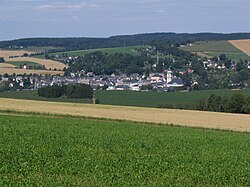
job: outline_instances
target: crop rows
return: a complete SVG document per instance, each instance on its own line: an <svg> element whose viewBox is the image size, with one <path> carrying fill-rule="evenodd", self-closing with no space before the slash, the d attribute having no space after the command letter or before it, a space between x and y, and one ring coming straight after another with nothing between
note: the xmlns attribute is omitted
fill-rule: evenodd
<svg viewBox="0 0 250 187"><path fill-rule="evenodd" d="M217 131L188 128L152 126L139 123L111 121L75 118L61 118L34 116L12 116L0 115L0 185L19 186L23 185L46 186L167 186L171 185L200 186L250 186L250 138L249 133L240 133L225 131Z"/></svg>

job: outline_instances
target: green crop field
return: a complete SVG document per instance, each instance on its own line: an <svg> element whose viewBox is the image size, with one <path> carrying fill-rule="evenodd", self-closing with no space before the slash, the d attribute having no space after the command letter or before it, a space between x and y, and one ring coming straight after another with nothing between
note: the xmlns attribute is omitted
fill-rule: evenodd
<svg viewBox="0 0 250 187"><path fill-rule="evenodd" d="M117 53L126 53L134 55L138 54L137 53L137 49L145 48L148 46L133 46L131 47L123 47L107 48L91 49L87 50L69 51L55 53L51 53L48 55L55 55L66 54L70 56L81 56L86 54L93 53L99 51L103 52L104 53L112 54ZM37 55L34 57L40 58L44 58L44 55Z"/></svg>
<svg viewBox="0 0 250 187"><path fill-rule="evenodd" d="M170 104L175 106L181 103L196 103L200 99L204 98L207 99L212 94L223 96L230 96L236 93L239 93L245 95L250 95L250 89L236 90L230 90L224 89L226 90L209 90L186 92L147 92L139 91L141 92L129 91L106 91L100 90L96 91L95 95L96 99L98 99L101 105L102 104L115 105L134 106L153 107L157 107L161 104ZM0 97L3 98L26 99L31 100L37 100L46 101L61 102L84 103L92 103L92 100L88 99L72 99L63 97L59 98L46 98L37 96L37 91L33 90L34 91L28 91L6 92L0 92Z"/></svg>
<svg viewBox="0 0 250 187"><path fill-rule="evenodd" d="M212 94L214 94L222 96L230 96L236 93L239 93L245 95L249 95L250 93L250 89L238 90L229 90L224 89L226 90L205 90L201 91L183 92L149 92L121 91L97 91L96 94L96 98L99 99L100 103L103 104L119 105L132 106L156 107L160 104L170 104L175 106L181 103L194 103L203 98L207 99Z"/></svg>
<svg viewBox="0 0 250 187"><path fill-rule="evenodd" d="M0 114L0 186L151 186L250 186L250 138L249 133L240 133L236 132L165 126L158 126L140 123L78 118L43 116L18 116Z"/></svg>
<svg viewBox="0 0 250 187"><path fill-rule="evenodd" d="M35 62L25 61L8 61L5 63L10 64L11 64L18 67L21 65L24 65L25 64L29 66L40 66L42 65Z"/></svg>
<svg viewBox="0 0 250 187"><path fill-rule="evenodd" d="M208 42L204 42L194 43L194 45L192 46L187 46L183 48L180 48L186 51L193 52L200 52L208 55L211 56L219 57L220 54L224 54L229 58L236 60L243 59L250 60L250 57L246 54L235 47L230 43L227 41L212 41Z"/></svg>
<svg viewBox="0 0 250 187"><path fill-rule="evenodd" d="M37 95L37 91L35 90L31 90L33 91L24 91L6 92L0 92L0 98L9 98L22 99L33 100L46 101L59 102L63 102L80 103L91 103L93 102L92 99L78 99L62 97L58 98L49 98L41 97Z"/></svg>

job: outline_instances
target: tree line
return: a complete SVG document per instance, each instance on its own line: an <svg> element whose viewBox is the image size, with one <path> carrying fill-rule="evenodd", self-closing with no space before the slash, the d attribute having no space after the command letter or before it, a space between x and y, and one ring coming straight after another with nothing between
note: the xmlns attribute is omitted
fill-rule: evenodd
<svg viewBox="0 0 250 187"><path fill-rule="evenodd" d="M38 89L37 94L38 92L38 96L49 98L58 98L64 96L68 98L85 98L92 99L93 97L93 90L89 85L85 84L70 84L68 85L56 85L43 87Z"/></svg>
<svg viewBox="0 0 250 187"><path fill-rule="evenodd" d="M222 97L218 95L213 94L212 93L208 99L201 99L197 101L199 102L193 103L180 103L175 106L174 106L170 104L161 104L157 106L160 108L166 108L179 109L196 110L207 111L220 112L235 113L250 114L250 95L245 96L241 94L235 94L230 97L231 96L226 96Z"/></svg>
<svg viewBox="0 0 250 187"><path fill-rule="evenodd" d="M8 41L4 41L0 42L0 48L7 48L10 46L16 47L21 46L25 48L27 47L34 46L38 47L45 46L49 46L61 48L60 51L67 50L80 50L98 48L122 47L125 45L127 46L146 45L155 40L163 40L171 42L177 44L177 45L191 43L197 41L220 40L230 40L243 39L250 38L250 33L235 33L231 34L213 33L196 33L192 34L184 33L150 33L146 34L127 35L119 36L114 36L107 38L89 38L85 37L65 38L27 38Z"/></svg>

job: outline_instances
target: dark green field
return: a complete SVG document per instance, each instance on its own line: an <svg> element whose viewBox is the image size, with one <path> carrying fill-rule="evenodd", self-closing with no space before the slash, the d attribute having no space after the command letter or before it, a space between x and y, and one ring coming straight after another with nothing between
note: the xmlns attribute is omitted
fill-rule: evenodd
<svg viewBox="0 0 250 187"><path fill-rule="evenodd" d="M21 65L24 65L25 64L29 66L40 66L42 65L35 62L25 61L8 61L5 63L10 64L11 64L18 67Z"/></svg>
<svg viewBox="0 0 250 187"><path fill-rule="evenodd" d="M250 93L250 89L245 89L243 90L205 90L201 91L183 92L145 92L123 91L97 91L96 94L96 98L98 98L101 104L119 105L132 106L156 107L160 104L170 104L175 106L181 103L195 103L200 99L205 98L205 99L209 98L211 94L214 94L222 96L230 96L236 93L239 93L245 95L249 95Z"/></svg>
<svg viewBox="0 0 250 187"><path fill-rule="evenodd" d="M60 98L49 98L41 97L37 95L37 91L35 90L31 91L24 91L6 92L0 92L0 97L3 98L23 99L32 100L46 101L59 102L64 102L81 103L91 103L93 102L92 99L78 99L62 97Z"/></svg>
<svg viewBox="0 0 250 187"><path fill-rule="evenodd" d="M181 103L186 103L185 104L189 103L194 104L200 99L205 98L205 99L209 98L211 94L214 94L222 96L231 96L236 93L239 93L245 95L250 95L250 89L245 89L243 90L209 90L186 92L146 92L140 91L142 92L128 91L104 91L100 90L96 91L95 97L99 100L100 104L116 105L133 106L153 107L157 107L161 104L170 104L175 106ZM7 92L0 92L0 97L5 98L23 99L34 100L48 101L61 102L84 103L92 103L92 100L88 99L72 99L64 97L58 98L46 98L37 96L37 91L32 91Z"/></svg>
<svg viewBox="0 0 250 187"><path fill-rule="evenodd" d="M37 116L22 116L0 115L0 186L171 186L250 186L250 138L249 133L241 133L190 128L156 126L139 123L89 119Z"/></svg>
<svg viewBox="0 0 250 187"><path fill-rule="evenodd" d="M86 54L93 53L99 51L103 52L104 53L112 54L117 53L125 53L135 55L137 54L137 52L136 50L141 48L145 48L147 46L133 46L131 47L124 47L106 48L92 49L86 50L72 51L68 51L55 53L51 53L48 55L55 55L66 54L70 56L81 56ZM34 57L40 58L44 58L44 55L37 55Z"/></svg>
<svg viewBox="0 0 250 187"><path fill-rule="evenodd" d="M224 54L229 58L236 60L243 59L250 60L250 57L246 54L235 47L230 43L227 41L212 41L205 43L207 42L194 43L194 45L192 46L187 46L183 48L180 48L186 51L193 52L200 52L210 56L220 57L220 54Z"/></svg>

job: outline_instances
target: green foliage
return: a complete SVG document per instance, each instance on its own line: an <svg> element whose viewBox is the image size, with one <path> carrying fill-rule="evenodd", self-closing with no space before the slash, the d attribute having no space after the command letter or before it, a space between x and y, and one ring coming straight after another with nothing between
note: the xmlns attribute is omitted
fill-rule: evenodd
<svg viewBox="0 0 250 187"><path fill-rule="evenodd" d="M10 98L21 99L32 100L45 101L58 102L62 102L79 103L91 103L93 102L92 99L84 98L68 98L64 96L65 97L53 98L47 98L38 96L38 94L36 90L28 91L21 91L3 92L1 94L1 91L9 91L7 90L1 90L2 88L0 84L0 98ZM7 83L6 81L5 83Z"/></svg>
<svg viewBox="0 0 250 187"><path fill-rule="evenodd" d="M4 63L5 61L3 57L0 57L0 63Z"/></svg>
<svg viewBox="0 0 250 187"><path fill-rule="evenodd" d="M0 186L116 186L238 186L250 186L250 167L249 146L250 138L249 133L241 133L190 128L151 126L142 123L122 122L102 120L92 120L72 118L64 118L29 116L13 116L1 115L0 120L0 148Z"/></svg>
<svg viewBox="0 0 250 187"><path fill-rule="evenodd" d="M68 85L58 86L56 85L39 88L37 92L38 96L42 97L51 98L58 98L62 96L66 96L68 98L87 98L91 99L93 96L93 92L92 88L88 85L84 84L70 84Z"/></svg>

